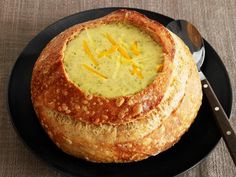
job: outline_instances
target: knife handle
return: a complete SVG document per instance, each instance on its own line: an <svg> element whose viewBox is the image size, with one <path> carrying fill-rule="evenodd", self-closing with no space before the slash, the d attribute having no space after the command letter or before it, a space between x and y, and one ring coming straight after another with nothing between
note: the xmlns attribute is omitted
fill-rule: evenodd
<svg viewBox="0 0 236 177"><path fill-rule="evenodd" d="M220 129L221 133L231 156L235 165L236 165L236 136L234 131L230 124L227 116L225 112L215 94L210 84L207 79L204 79L201 81L202 85L203 91L206 96L211 107L214 115L215 120L219 129Z"/></svg>

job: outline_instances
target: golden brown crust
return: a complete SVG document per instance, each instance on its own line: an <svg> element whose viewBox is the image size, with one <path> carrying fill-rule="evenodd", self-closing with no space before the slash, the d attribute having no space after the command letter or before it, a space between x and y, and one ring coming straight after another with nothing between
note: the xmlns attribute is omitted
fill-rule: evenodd
<svg viewBox="0 0 236 177"><path fill-rule="evenodd" d="M37 114L41 124L54 143L65 152L74 156L97 162L128 162L141 160L160 153L174 145L189 128L196 116L201 104L202 94L200 79L192 56L189 50L179 38L161 26L157 28L166 35L159 35L158 40L165 45L169 45L164 49L170 52L166 57L163 75L158 76L157 79L152 86L133 96L121 97L109 100L105 98L92 95L85 95L79 88L69 81L65 73L62 62L62 49L65 45L61 41L65 40L78 33L78 28L83 28L91 25L116 21L117 19L121 20L128 19L133 23L138 16L142 21L136 23L144 25L144 22L156 23L133 11L122 10L113 13L99 20L77 25L64 32L57 37L45 48L36 64L33 72L32 85L32 98L35 110ZM89 111L88 115L82 118L81 110ZM89 117L91 112L88 103L94 110L94 117ZM118 114L103 114L106 110L117 113ZM70 109L74 103L75 110ZM152 102L154 96L157 102ZM105 110L99 113L100 108ZM96 105L90 104L96 101ZM145 110L145 106L150 108ZM83 107L85 104L87 108Z"/></svg>
<svg viewBox="0 0 236 177"><path fill-rule="evenodd" d="M32 100L35 105L41 104L46 106L61 113L66 114L76 119L84 122L88 122L96 124L107 123L115 125L121 124L133 121L136 119L140 118L159 104L164 96L163 94L170 83L173 67L174 47L174 43L172 38L168 31L162 25L155 21L149 19L138 12L125 10L118 10L102 18L73 26L55 37L46 47L42 52L36 63L33 71L31 88L32 90ZM164 64L162 72L156 78L147 88L133 95L126 96L110 99L96 95L87 95L77 86L70 81L69 80L63 66L63 52L66 45L72 38L80 33L83 29L93 27L100 24L109 23L113 23L116 22L122 22L134 25L148 33L152 38L162 46L164 54Z"/></svg>
<svg viewBox="0 0 236 177"><path fill-rule="evenodd" d="M148 134L141 126L149 126L147 122L142 122L142 120L136 120L138 125L137 132L143 135L142 137L136 139L132 137L122 140L119 136L125 136L134 124L135 123L129 123L115 127L111 125L104 126L92 125L78 121L57 113L54 113L50 110L45 109L40 112L41 122L50 137L55 143L57 146L67 153L72 155L96 162L125 162L138 161L157 154L173 146L188 129L195 118L201 104L202 93L199 78L196 67L193 61L189 63L190 65L190 72L185 90L185 94L180 101L176 109L172 111L171 115L162 119L155 129ZM148 117L151 124L153 123L152 118ZM89 131L91 135L87 135ZM88 129L87 133L85 129Z"/></svg>

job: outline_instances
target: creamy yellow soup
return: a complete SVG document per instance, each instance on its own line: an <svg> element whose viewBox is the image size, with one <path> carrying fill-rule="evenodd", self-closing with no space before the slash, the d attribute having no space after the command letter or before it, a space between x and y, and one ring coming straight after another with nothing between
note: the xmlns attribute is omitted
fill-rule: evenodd
<svg viewBox="0 0 236 177"><path fill-rule="evenodd" d="M77 85L84 91L89 94L94 94L104 96L109 98L128 95L136 93L147 87L156 77L163 63L163 54L161 46L152 39L149 35L132 25L121 23L115 23L113 24L105 24L101 25L81 31L77 36L68 43L64 51L64 63L65 69L70 80Z"/></svg>

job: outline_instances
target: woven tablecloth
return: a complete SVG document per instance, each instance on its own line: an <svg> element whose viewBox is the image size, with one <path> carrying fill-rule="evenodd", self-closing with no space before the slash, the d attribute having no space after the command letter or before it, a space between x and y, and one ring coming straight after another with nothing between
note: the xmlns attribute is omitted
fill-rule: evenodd
<svg viewBox="0 0 236 177"><path fill-rule="evenodd" d="M52 23L61 18L71 14L90 9L105 7L134 7L153 11L178 19L185 19L193 23L199 30L204 37L215 49L223 61L229 74L233 90L236 91L236 0L141 0L79 0L30 0L26 1L14 0L1 0L0 3L0 100L0 177L56 177L63 175L48 167L44 162L40 160L27 149L16 134L10 121L10 116L8 112L7 95L7 86L10 72L18 56L29 41L40 31ZM219 143L209 156L198 165L187 172L178 176L205 177L236 177L236 169L222 139ZM236 130L236 111L235 106L236 94L233 95L233 107L230 121Z"/></svg>

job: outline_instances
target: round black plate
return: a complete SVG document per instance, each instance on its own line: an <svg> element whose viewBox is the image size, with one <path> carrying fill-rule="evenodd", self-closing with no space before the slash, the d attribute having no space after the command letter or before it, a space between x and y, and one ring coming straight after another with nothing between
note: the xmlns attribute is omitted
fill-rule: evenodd
<svg viewBox="0 0 236 177"><path fill-rule="evenodd" d="M196 120L188 131L175 146L155 157L151 157L146 160L138 162L122 164L99 164L93 163L67 155L57 148L48 137L40 125L33 109L30 97L30 83L33 66L40 53L47 43L56 35L72 25L100 17L118 9L119 8L102 8L78 13L62 19L56 22L39 33L26 47L20 55L16 62L11 75L9 83L8 101L13 124L18 134L30 149L41 158L53 167L70 176L91 177L116 177L129 176L142 177L146 176L150 177L163 176L173 176L185 171L199 162L213 149L221 137L215 124L211 110L205 97L203 99L203 103ZM209 80L224 109L228 116L230 115L232 102L232 92L227 72L222 62L217 54L211 46L205 40L206 54L206 59L203 66L203 71ZM167 25L172 19L157 13L144 10L134 9L144 14L150 18L156 20L165 25Z"/></svg>

